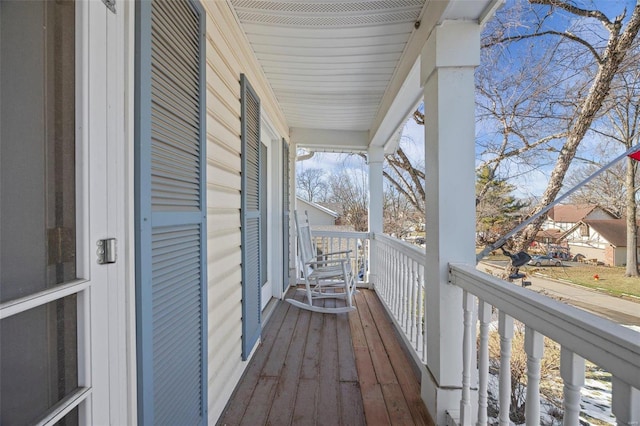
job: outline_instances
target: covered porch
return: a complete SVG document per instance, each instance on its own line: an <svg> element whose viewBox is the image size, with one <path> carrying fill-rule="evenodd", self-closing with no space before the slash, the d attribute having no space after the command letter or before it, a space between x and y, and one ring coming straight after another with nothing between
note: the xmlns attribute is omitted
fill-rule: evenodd
<svg viewBox="0 0 640 426"><path fill-rule="evenodd" d="M296 150L365 153L368 165L368 233L317 233L318 245L357 247L354 273L362 279L357 313L347 316L324 316L320 329L310 327L317 315L298 311L282 303L268 322L252 359L220 423L269 423L270 416L291 415L313 408L312 418L334 424L347 418L370 423L394 423L394 402L385 395L385 381L367 382L366 369L360 374L358 355L369 356L372 364L381 345L362 346L352 320L372 312L370 302L381 303L372 318L391 322L419 379L421 399L435 424L487 424L490 391L499 406L499 422L506 425L510 422L512 345L516 331L523 330L526 356L526 423L540 425L542 406L540 370L545 337L561 346L560 376L564 424L578 424L581 411L580 393L585 381L585 359L612 374L612 411L618 424L634 424L640 420L640 344L636 332L475 270L475 68L480 62L480 32L502 2L498 0L367 2L263 2L231 0L235 16L257 60L268 101L262 107L274 117L286 117L288 141L291 145L284 186L295 188ZM424 105L426 249L421 249L383 234L383 156L395 150L401 126L422 100ZM289 244L289 280L295 286L295 230L293 226L294 197L288 192L283 231ZM378 387L386 413L369 421L367 385ZM317 383L307 386L306 348L318 347ZM500 361L490 361L488 343L491 329L499 335ZM414 383L403 382L395 375L409 413ZM489 388L489 369L498 370L498 389ZM338 362L347 347L353 349L354 361ZM361 322L365 337L381 324ZM343 325L327 334L326 324ZM381 357L391 358L387 344ZM352 393L357 382L362 393Z"/></svg>

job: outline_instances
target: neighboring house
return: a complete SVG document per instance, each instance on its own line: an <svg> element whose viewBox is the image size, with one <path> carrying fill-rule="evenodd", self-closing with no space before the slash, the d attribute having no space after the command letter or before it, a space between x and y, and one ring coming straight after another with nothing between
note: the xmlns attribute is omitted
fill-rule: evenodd
<svg viewBox="0 0 640 426"><path fill-rule="evenodd" d="M299 197L296 197L296 202L297 204L296 209L300 212L306 211L308 215L310 224L314 227L320 226L327 227L335 226L338 218L338 213L320 205L320 204L307 201Z"/></svg>
<svg viewBox="0 0 640 426"><path fill-rule="evenodd" d="M474 312L477 293L499 286L497 292L479 294L500 311L501 330L514 319L533 322L532 353L537 354L543 332L563 344L563 359L577 360L564 370L572 373L570 392L579 392L581 356L613 373L614 401L619 422L637 422L623 407L637 407L640 381L632 372L640 350L623 328L554 302L530 302L536 297L475 270L475 154L474 71L480 60L480 32L501 2L492 0L338 2L229 0L77 1L3 1L0 6L1 163L0 374L0 424L188 425L215 424L260 345L264 325L295 279L293 210L296 147L320 151L366 152L369 170L369 232L375 248L388 245L388 253L371 252L371 276L407 288L423 279L415 306L402 303L405 291L388 290L399 298L395 306L423 316L413 322L413 332L423 356L414 365L421 374L421 397L438 425L459 410L469 421L470 401L478 399L477 385L470 383L475 335ZM383 159L400 127L422 99L428 113L425 125L427 250L416 252L382 234ZM384 383L382 390L399 391L403 383ZM280 391L261 377L259 388ZM404 265L415 265L415 273L401 275ZM416 258L393 263L403 252Z"/></svg>
<svg viewBox="0 0 640 426"><path fill-rule="evenodd" d="M549 210L547 217L538 236L538 242L547 245L551 244L568 247L571 257L581 255L588 259L594 259L609 264L614 264L607 260L606 251L608 244L597 231L592 230L588 222L593 221L602 221L617 220L618 218L606 209L596 205L582 205L569 204L565 205L558 205Z"/></svg>
<svg viewBox="0 0 640 426"><path fill-rule="evenodd" d="M335 224L338 225L345 225L346 223L343 206L341 203L335 202L322 202L318 204L325 208L329 209L337 214L337 218Z"/></svg>
<svg viewBox="0 0 640 426"><path fill-rule="evenodd" d="M626 264L627 241L626 240L626 219L587 220L580 221L571 233L567 234L566 238L570 243L571 251L574 256L579 254L583 255L587 259L595 259L607 265L614 266L622 266Z"/></svg>
<svg viewBox="0 0 640 426"><path fill-rule="evenodd" d="M596 220L617 219L615 215L602 207L594 205L559 204L549 210L547 217L542 226L543 229L558 229L564 232L569 230L579 222L585 220Z"/></svg>

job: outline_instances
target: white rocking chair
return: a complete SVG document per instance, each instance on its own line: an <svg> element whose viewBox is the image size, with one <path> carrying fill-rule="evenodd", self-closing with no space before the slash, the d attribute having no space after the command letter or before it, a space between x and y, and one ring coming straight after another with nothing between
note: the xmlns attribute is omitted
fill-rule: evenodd
<svg viewBox="0 0 640 426"><path fill-rule="evenodd" d="M295 299L286 299L289 303L300 308L322 313L344 313L356 310L351 301L356 290L355 277L352 271L350 254L351 250L338 252L317 254L312 238L307 212L305 211L303 220L299 220L298 211L294 212L299 246L300 259L304 275L306 298L306 303ZM346 306L333 308L313 305L315 299L336 298L345 299Z"/></svg>

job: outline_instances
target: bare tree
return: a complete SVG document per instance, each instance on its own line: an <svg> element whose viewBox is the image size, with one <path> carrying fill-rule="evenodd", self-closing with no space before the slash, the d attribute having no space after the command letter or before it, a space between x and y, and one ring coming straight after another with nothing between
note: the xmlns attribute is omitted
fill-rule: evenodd
<svg viewBox="0 0 640 426"><path fill-rule="evenodd" d="M385 155L386 166L382 173L387 180L398 192L404 196L407 200L416 210L425 212L425 203L425 176L423 163L419 161L411 161L401 145L393 154ZM412 143L414 142L405 138L405 143Z"/></svg>
<svg viewBox="0 0 640 426"><path fill-rule="evenodd" d="M640 3L637 3L625 25L626 11L611 20L601 11L596 9L584 9L576 6L572 3L559 0L530 0L531 3L548 7L549 14L558 10L566 12L576 18L595 19L607 31L606 46L602 48L586 39L568 31L543 30L542 27L532 33L506 37L503 41L516 41L530 38L550 35L557 36L570 41L590 54L594 61L596 68L592 82L587 93L582 97L578 97L577 109L568 129L566 140L560 150L546 189L534 213L541 210L555 199L562 187L562 182L581 141L593 123L608 95L613 81L627 52L631 48L640 28ZM518 239L517 247L522 250L533 241L545 218L541 217L525 229Z"/></svg>
<svg viewBox="0 0 640 426"><path fill-rule="evenodd" d="M624 177L626 168L622 162L613 166L606 172L600 175L587 184L582 186L579 190L569 197L569 201L574 204L591 205L597 205L606 209L613 214L618 217L624 216L626 208L626 193ZM586 165L573 169L568 174L566 180L568 186L573 187L581 183L595 172L602 167L603 161L590 160Z"/></svg>
<svg viewBox="0 0 640 426"><path fill-rule="evenodd" d="M303 169L299 168L296 177L296 187L298 195L304 199L311 202L318 202L325 201L329 187L325 177L325 171L318 168Z"/></svg>
<svg viewBox="0 0 640 426"><path fill-rule="evenodd" d="M636 45L635 55L630 56L622 70L614 81L612 95L607 103L606 118L601 129L597 127L595 131L609 139L622 144L626 151L640 141L640 68L638 61L640 55ZM626 219L627 236L626 271L626 276L638 276L637 235L638 230L637 219L637 204L636 193L638 188L636 183L637 165L635 160L627 157L624 172L618 175L624 177L624 203L624 215Z"/></svg>
<svg viewBox="0 0 640 426"><path fill-rule="evenodd" d="M353 172L344 168L339 171L331 175L329 179L329 191L330 189L329 201L340 204L342 207L343 219L349 224L353 226L355 231L368 231L368 197L366 173L362 171Z"/></svg>
<svg viewBox="0 0 640 426"><path fill-rule="evenodd" d="M405 237L411 232L419 228L424 222L424 213L416 208L394 185L387 185L384 191L383 198L383 232L401 239Z"/></svg>
<svg viewBox="0 0 640 426"><path fill-rule="evenodd" d="M416 143L413 139L407 136L402 136L399 146L394 153L385 155L385 166L383 170L383 176L393 188L394 193L396 192L402 196L417 210L421 212L425 211L424 205L425 199L425 175L423 162L410 159L410 156L406 154L403 145ZM416 121L420 116L424 118L420 111L416 111ZM366 154L360 154L361 157L366 160ZM418 124L424 125L424 122Z"/></svg>
<svg viewBox="0 0 640 426"><path fill-rule="evenodd" d="M500 44L494 38L496 34L504 35L505 29L514 25L524 19L523 3L516 3L512 8L498 14L495 22L491 23L484 33L481 65L476 72L476 101L477 133L476 144L480 163L477 170L488 168L493 175L500 175L507 179L515 175L529 172L551 162L553 148L566 137L572 111L570 102L579 80L570 77L575 73L555 64L564 62L564 54L558 46L559 41L540 40L546 43L520 47L515 54L505 48L505 43ZM482 201L491 182L487 181L477 192L477 198Z"/></svg>

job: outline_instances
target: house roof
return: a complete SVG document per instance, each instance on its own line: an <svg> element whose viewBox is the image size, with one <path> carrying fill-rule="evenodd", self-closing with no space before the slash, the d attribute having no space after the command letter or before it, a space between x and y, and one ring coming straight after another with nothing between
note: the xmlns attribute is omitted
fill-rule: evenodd
<svg viewBox="0 0 640 426"><path fill-rule="evenodd" d="M542 239L549 238L553 240L559 240L562 235L562 231L561 231L557 229L548 229L546 230L540 230L536 235L536 240L540 240Z"/></svg>
<svg viewBox="0 0 640 426"><path fill-rule="evenodd" d="M590 213L598 207L597 205L584 205L568 204L566 205L557 205L550 209L547 215L549 218L556 222L565 223L576 223L582 220Z"/></svg>
<svg viewBox="0 0 640 426"><path fill-rule="evenodd" d="M626 219L599 220L588 220L583 222L588 225L602 236L606 240L611 244L617 247L627 247L626 236ZM640 238L638 238L638 245L640 248Z"/></svg>
<svg viewBox="0 0 640 426"><path fill-rule="evenodd" d="M301 202L334 217L334 218L338 218L339 214L336 212L324 206L314 202L307 201L300 197L296 197L298 202Z"/></svg>
<svg viewBox="0 0 640 426"><path fill-rule="evenodd" d="M370 146L387 147L406 118L419 103L423 95L420 79L420 57L422 49L435 26L445 21L467 21L484 22L502 2L489 0L377 0L373 1L351 0L347 1L287 0L231 0L230 4L267 78L291 129L290 137L299 147L341 150L365 150Z"/></svg>
<svg viewBox="0 0 640 426"><path fill-rule="evenodd" d="M337 217L343 215L343 206L341 203L331 202L322 202L317 204L323 207L336 213Z"/></svg>

